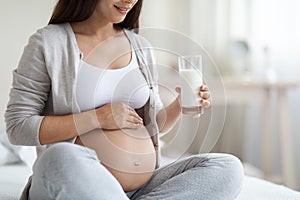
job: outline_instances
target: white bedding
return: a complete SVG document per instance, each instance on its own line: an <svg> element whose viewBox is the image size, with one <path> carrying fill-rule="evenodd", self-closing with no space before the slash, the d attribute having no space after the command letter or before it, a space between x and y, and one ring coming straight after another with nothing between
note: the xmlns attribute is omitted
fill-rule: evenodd
<svg viewBox="0 0 300 200"><path fill-rule="evenodd" d="M245 176L243 188L240 194L236 200L300 200L300 193L282 186L278 185L253 177ZM0 166L0 200L14 200L18 199L19 195L20 195L29 175L31 174L31 170L28 166L24 165L9 165L5 166Z"/></svg>
<svg viewBox="0 0 300 200"><path fill-rule="evenodd" d="M264 180L248 176L245 176L243 187L241 192L236 200L300 200L300 193L296 191L290 189L281 185L274 184L270 182L264 181Z"/></svg>
<svg viewBox="0 0 300 200"><path fill-rule="evenodd" d="M22 164L17 164L13 165L8 165L0 166L0 200L17 200L20 195L22 191L22 190L26 183L28 178L32 172L31 168L26 165Z"/></svg>

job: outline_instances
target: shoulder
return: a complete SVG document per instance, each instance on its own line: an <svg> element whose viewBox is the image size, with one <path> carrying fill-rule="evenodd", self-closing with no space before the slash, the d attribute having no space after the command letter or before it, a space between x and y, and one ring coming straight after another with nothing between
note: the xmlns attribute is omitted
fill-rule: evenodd
<svg viewBox="0 0 300 200"><path fill-rule="evenodd" d="M75 58L79 58L80 53L78 48L77 48L75 36L71 27L67 22L62 24L51 24L37 30L30 38L28 43L26 47L26 51L29 55L31 52L35 52L35 54L40 55L40 58L44 60L48 64L54 65L55 62L65 60L66 62Z"/></svg>
<svg viewBox="0 0 300 200"><path fill-rule="evenodd" d="M29 43L34 44L42 45L44 46L51 45L49 46L58 45L64 45L68 40L66 39L71 38L71 32L69 29L68 24L64 23L65 24L51 24L46 26L39 29L33 34L31 35L29 39Z"/></svg>
<svg viewBox="0 0 300 200"><path fill-rule="evenodd" d="M46 42L50 42L52 43L57 41L60 42L64 41L64 40L70 36L70 31L67 23L62 23L64 24L50 24L38 30L37 31L35 34L40 35L43 39Z"/></svg>
<svg viewBox="0 0 300 200"><path fill-rule="evenodd" d="M31 36L29 40L28 46L31 46L32 48L36 48L38 47L44 50L44 53L48 55L49 54L53 53L54 54L58 54L62 52L63 51L67 51L69 52L75 50L77 51L76 46L76 42L71 26L67 23L64 23L60 24L51 24L39 29L33 34Z"/></svg>

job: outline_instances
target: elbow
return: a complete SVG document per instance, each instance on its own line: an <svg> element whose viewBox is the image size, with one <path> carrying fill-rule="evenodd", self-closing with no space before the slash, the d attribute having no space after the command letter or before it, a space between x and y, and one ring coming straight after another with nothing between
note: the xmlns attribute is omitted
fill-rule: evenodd
<svg viewBox="0 0 300 200"><path fill-rule="evenodd" d="M159 132L161 133L165 133L167 132L172 128L170 123L167 119L167 114L166 109L161 109L157 115L156 117L156 121L158 128Z"/></svg>
<svg viewBox="0 0 300 200"><path fill-rule="evenodd" d="M40 146L40 144L36 139L28 137L29 135L24 132L20 131L21 130L17 127L11 129L7 128L6 131L6 133L8 137L9 142L13 145L26 146Z"/></svg>
<svg viewBox="0 0 300 200"><path fill-rule="evenodd" d="M159 133L163 133L162 134L166 133L170 131L170 128L162 127L163 128L159 128Z"/></svg>
<svg viewBox="0 0 300 200"><path fill-rule="evenodd" d="M6 129L6 133L8 137L9 142L14 145L23 145L21 141L18 139L17 135L18 135L20 134L16 134L16 130L15 132L13 127L9 127Z"/></svg>
<svg viewBox="0 0 300 200"><path fill-rule="evenodd" d="M39 120L34 120L31 118L26 118L28 119L20 120L7 120L6 123L6 133L8 137L9 142L14 145L29 146L39 146L42 144L40 144L38 136L39 128L38 123L39 125Z"/></svg>
<svg viewBox="0 0 300 200"><path fill-rule="evenodd" d="M11 126L7 125L6 132L6 133L8 137L9 142L14 145L29 146L31 145L28 144L24 144L26 143L22 138L21 134L23 134L19 131L19 127L17 125L15 126Z"/></svg>
<svg viewBox="0 0 300 200"><path fill-rule="evenodd" d="M16 113L12 113L9 109L7 109L5 115L4 114L5 120L6 130L5 132L10 143L14 145L23 145L21 144L20 144L17 136L20 135L15 132L17 132L19 128L20 120L17 118L15 117L17 116Z"/></svg>
<svg viewBox="0 0 300 200"><path fill-rule="evenodd" d="M157 123L158 128L159 132L160 133L164 133L168 132L173 128L169 126L165 123L167 122L165 120L163 123L160 121L162 123Z"/></svg>

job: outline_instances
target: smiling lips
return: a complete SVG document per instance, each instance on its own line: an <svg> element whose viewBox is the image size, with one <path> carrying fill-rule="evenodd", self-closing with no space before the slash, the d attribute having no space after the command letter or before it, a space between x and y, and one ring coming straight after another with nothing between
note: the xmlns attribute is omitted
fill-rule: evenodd
<svg viewBox="0 0 300 200"><path fill-rule="evenodd" d="M119 13L123 14L123 15L128 13L129 12L131 8L129 7L123 7L114 5L114 6L118 11Z"/></svg>

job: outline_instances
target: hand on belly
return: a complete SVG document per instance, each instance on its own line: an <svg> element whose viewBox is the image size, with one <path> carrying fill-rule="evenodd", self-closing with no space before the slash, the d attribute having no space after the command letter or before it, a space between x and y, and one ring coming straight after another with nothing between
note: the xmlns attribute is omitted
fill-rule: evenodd
<svg viewBox="0 0 300 200"><path fill-rule="evenodd" d="M131 191L145 184L151 177L155 168L156 155L152 141L145 127L137 129L109 130L95 130L89 133L82 135L75 143L92 148L96 151L100 161L115 177L123 187L124 191Z"/></svg>

